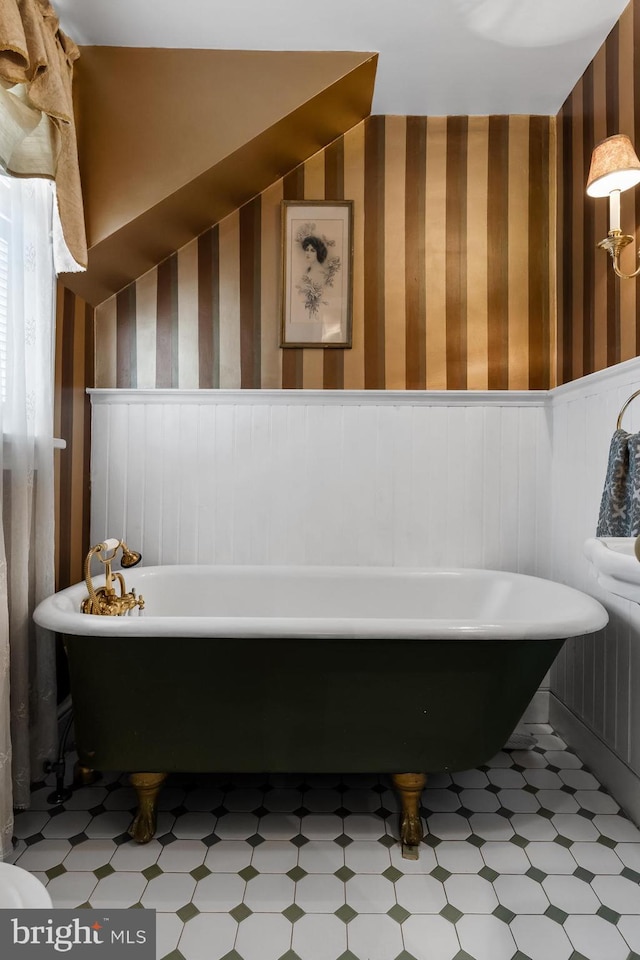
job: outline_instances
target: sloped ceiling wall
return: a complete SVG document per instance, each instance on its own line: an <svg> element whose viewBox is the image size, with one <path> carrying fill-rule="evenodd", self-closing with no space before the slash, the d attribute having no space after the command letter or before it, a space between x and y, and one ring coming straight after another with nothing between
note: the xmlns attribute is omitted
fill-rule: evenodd
<svg viewBox="0 0 640 960"><path fill-rule="evenodd" d="M75 78L79 152L89 247L89 267L85 274L65 275L64 284L95 307L115 293L367 116L371 108L377 56L369 53L184 50L111 47L83 47Z"/></svg>

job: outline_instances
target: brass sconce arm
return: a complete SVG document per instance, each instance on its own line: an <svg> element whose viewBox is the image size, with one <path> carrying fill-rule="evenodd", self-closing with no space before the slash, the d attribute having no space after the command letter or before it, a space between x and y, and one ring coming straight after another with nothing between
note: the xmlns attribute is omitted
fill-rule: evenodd
<svg viewBox="0 0 640 960"><path fill-rule="evenodd" d="M640 266L632 273L624 273L620 268L620 253L623 248L635 240L632 236L623 233L619 230L610 230L607 237L598 243L597 246L609 252L612 259L613 267L615 274L622 279L632 279L640 274Z"/></svg>
<svg viewBox="0 0 640 960"><path fill-rule="evenodd" d="M122 551L121 566L130 567L140 562L141 554L131 551L122 540L111 539L91 547L86 557L84 566L85 580L89 596L82 602L81 611L86 614L120 616L137 607L144 609L144 600L142 596L136 597L135 590L127 592L123 575L119 572L112 573L111 564L120 548ZM93 584L90 570L92 559L95 555L105 567L105 586L96 589ZM114 584L119 584L119 595L116 591Z"/></svg>

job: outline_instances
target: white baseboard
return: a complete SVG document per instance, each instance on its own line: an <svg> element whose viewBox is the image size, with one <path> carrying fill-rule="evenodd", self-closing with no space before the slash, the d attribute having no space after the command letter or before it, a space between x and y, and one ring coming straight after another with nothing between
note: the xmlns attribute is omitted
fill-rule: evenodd
<svg viewBox="0 0 640 960"><path fill-rule="evenodd" d="M551 692L549 699L549 721L551 725L609 792L627 815L636 825L640 825L640 777Z"/></svg>
<svg viewBox="0 0 640 960"><path fill-rule="evenodd" d="M535 694L521 719L520 723L549 723L549 689L538 689Z"/></svg>

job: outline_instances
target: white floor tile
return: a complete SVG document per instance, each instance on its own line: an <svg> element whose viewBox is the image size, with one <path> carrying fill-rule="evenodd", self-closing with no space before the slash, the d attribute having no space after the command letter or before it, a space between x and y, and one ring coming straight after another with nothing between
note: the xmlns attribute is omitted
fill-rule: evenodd
<svg viewBox="0 0 640 960"><path fill-rule="evenodd" d="M244 960L276 960L290 949L292 934L292 925L282 915L266 913L255 913L240 923L236 940L235 949Z"/></svg>
<svg viewBox="0 0 640 960"><path fill-rule="evenodd" d="M92 871L109 863L119 848L111 839L88 839L73 847L64 861L65 868L69 871Z"/></svg>
<svg viewBox="0 0 640 960"><path fill-rule="evenodd" d="M615 852L625 866L640 873L640 844L636 843L627 843L623 842L616 845Z"/></svg>
<svg viewBox="0 0 640 960"><path fill-rule="evenodd" d="M289 841L268 840L258 845L254 850L251 865L261 873L286 873L298 864L299 848Z"/></svg>
<svg viewBox="0 0 640 960"><path fill-rule="evenodd" d="M187 840L179 839L164 848L157 861L159 868L166 872L188 872L203 864L208 848L200 840Z"/></svg>
<svg viewBox="0 0 640 960"><path fill-rule="evenodd" d="M201 912L228 912L242 902L245 893L246 883L240 876L233 874L214 873L198 881L193 897L193 903Z"/></svg>
<svg viewBox="0 0 640 960"><path fill-rule="evenodd" d="M244 902L252 911L264 913L281 912L294 902L295 890L295 885L293 880L286 876L267 874L259 875L248 881L244 897Z"/></svg>
<svg viewBox="0 0 640 960"><path fill-rule="evenodd" d="M475 769L473 770L454 772L452 775L452 781L459 786L466 789L478 788L481 789L488 785L489 781L486 772Z"/></svg>
<svg viewBox="0 0 640 960"><path fill-rule="evenodd" d="M459 795L451 790L444 788L426 789L423 794L422 801L425 809L431 815L438 812L452 812L458 809L461 805Z"/></svg>
<svg viewBox="0 0 640 960"><path fill-rule="evenodd" d="M573 946L562 926L551 919L543 916L526 916L522 915L515 918L510 924L511 932L519 950L532 960L569 960L573 951Z"/></svg>
<svg viewBox="0 0 640 960"><path fill-rule="evenodd" d="M147 886L147 878L137 873L116 872L100 880L94 889L90 902L92 907L96 909L107 908L127 908L140 901Z"/></svg>
<svg viewBox="0 0 640 960"><path fill-rule="evenodd" d="M456 925L456 931L460 940L462 949L476 960L511 960L516 949L514 941L508 926L494 916L472 915L466 915L461 918ZM548 957L544 960L555 960L555 958Z"/></svg>
<svg viewBox="0 0 640 960"><path fill-rule="evenodd" d="M460 794L461 805L470 810L476 812L494 812L500 807L500 801L495 793L482 789L473 789L463 789Z"/></svg>
<svg viewBox="0 0 640 960"><path fill-rule="evenodd" d="M332 874L343 866L345 862L344 848L330 840L313 840L299 848L298 859L298 865L308 873L323 873Z"/></svg>
<svg viewBox="0 0 640 960"><path fill-rule="evenodd" d="M346 882L345 887L347 904L359 913L385 913L396 904L396 896L393 885L386 877L370 875L357 875Z"/></svg>
<svg viewBox="0 0 640 960"><path fill-rule="evenodd" d="M171 911L175 912L187 904L190 903L196 887L196 882L189 874L179 873L165 873L150 880L141 898L141 902L145 907L154 908L159 911Z"/></svg>
<svg viewBox="0 0 640 960"><path fill-rule="evenodd" d="M559 844L549 841L536 841L527 845L525 852L532 866L548 874L573 874L578 865L572 855L573 846L570 850Z"/></svg>
<svg viewBox="0 0 640 960"><path fill-rule="evenodd" d="M300 817L285 813L271 813L260 818L258 832L265 840L279 840L290 839L299 834L301 829L301 821Z"/></svg>
<svg viewBox="0 0 640 960"><path fill-rule="evenodd" d="M537 792L536 798L539 802L540 806L555 813L575 813L579 810L579 806L573 795L561 790L548 790L544 789Z"/></svg>
<svg viewBox="0 0 640 960"><path fill-rule="evenodd" d="M567 769L559 771L559 776L566 785L578 790L598 790L600 786L599 781L589 772L583 769Z"/></svg>
<svg viewBox="0 0 640 960"><path fill-rule="evenodd" d="M592 886L596 894L605 905L616 912L622 914L640 914L640 888L637 883L622 876L596 876L592 882Z"/></svg>
<svg viewBox="0 0 640 960"><path fill-rule="evenodd" d="M382 873L391 866L391 859L389 849L376 841L368 841L355 841L344 849L345 865L356 873L369 874Z"/></svg>
<svg viewBox="0 0 640 960"><path fill-rule="evenodd" d="M574 754L566 750L559 751L547 751L545 755L549 763L554 766L563 769L576 769L581 768L582 764L579 758Z"/></svg>
<svg viewBox="0 0 640 960"><path fill-rule="evenodd" d="M579 806L594 813L603 814L618 814L620 810L619 806L610 795L599 790L577 790L575 794L575 799Z"/></svg>
<svg viewBox="0 0 640 960"><path fill-rule="evenodd" d="M496 813L475 813L468 819L474 834L488 840L505 840L510 838L515 832L510 820Z"/></svg>
<svg viewBox="0 0 640 960"><path fill-rule="evenodd" d="M344 817L344 834L354 840L360 840L375 839L383 836L386 832L384 819L378 815L372 814L350 814Z"/></svg>
<svg viewBox="0 0 640 960"><path fill-rule="evenodd" d="M428 828L430 833L439 838L445 840L460 840L468 838L471 834L471 828L466 817L456 813L434 813L428 817Z"/></svg>
<svg viewBox="0 0 640 960"><path fill-rule="evenodd" d="M437 914L445 907L447 902L445 890L442 882L430 876L420 875L406 875L395 883L397 903L412 914Z"/></svg>
<svg viewBox="0 0 640 960"><path fill-rule="evenodd" d="M368 960L387 960L398 955L403 949L401 929L400 925L387 916L381 915L369 915L355 917L348 925L347 931L348 945L349 949L356 957Z"/></svg>
<svg viewBox="0 0 640 960"><path fill-rule="evenodd" d="M42 831L42 828L48 823L50 818L49 813L45 810L34 810L30 809L23 812L19 815L15 817L14 828L14 836L21 838L26 838Z"/></svg>
<svg viewBox="0 0 640 960"><path fill-rule="evenodd" d="M449 903L464 913L492 913L499 903L492 884L480 876L468 874L455 874L444 881L444 886Z"/></svg>
<svg viewBox="0 0 640 960"><path fill-rule="evenodd" d="M65 800L64 805L66 810L88 810L99 805L104 803L105 799L108 795L106 788L94 785L75 789L69 799Z"/></svg>
<svg viewBox="0 0 640 960"><path fill-rule="evenodd" d="M481 855L486 865L498 873L513 874L524 874L530 869L531 864L524 850L520 847L508 841L488 841L481 847Z"/></svg>
<svg viewBox="0 0 640 960"><path fill-rule="evenodd" d="M250 812L255 810L263 804L264 791L255 789L241 789L228 791L225 795L223 803L226 808L233 812Z"/></svg>
<svg viewBox="0 0 640 960"><path fill-rule="evenodd" d="M595 914L601 905L600 901L589 884L575 876L549 876L542 881L542 885L552 905L568 913L585 914Z"/></svg>
<svg viewBox="0 0 640 960"><path fill-rule="evenodd" d="M87 811L65 811L50 819L43 827L41 831L43 836L47 838L70 838L84 831L92 819L91 814Z"/></svg>
<svg viewBox="0 0 640 960"><path fill-rule="evenodd" d="M178 949L186 960L219 960L232 950L238 930L238 924L230 916L223 914L202 913L186 923L178 943Z"/></svg>
<svg viewBox="0 0 640 960"><path fill-rule="evenodd" d="M389 849L391 864L403 874L423 874L430 873L438 864L436 857L435 850L431 847L425 844L420 845L418 849L418 860L409 860L402 857L402 849L399 843Z"/></svg>
<svg viewBox="0 0 640 960"><path fill-rule="evenodd" d="M222 839L245 840L254 835L257 831L259 820L257 816L247 813L228 813L218 819L216 826L216 835Z"/></svg>
<svg viewBox="0 0 640 960"><path fill-rule="evenodd" d="M515 813L534 813L541 807L541 802L536 795L522 789L501 789L497 796L500 805L506 809Z"/></svg>
<svg viewBox="0 0 640 960"><path fill-rule="evenodd" d="M559 789L563 786L563 782L558 774L543 767L540 769L528 769L523 772L523 776L527 783L538 789Z"/></svg>
<svg viewBox="0 0 640 960"><path fill-rule="evenodd" d="M552 823L560 835L574 841L597 841L598 831L591 821L577 814L567 813L557 813L552 818Z"/></svg>
<svg viewBox="0 0 640 960"><path fill-rule="evenodd" d="M138 844L132 841L119 845L111 860L111 866L118 871L141 871L156 863L161 853L164 848L157 840L153 839L146 844ZM108 841L96 840L95 843Z"/></svg>
<svg viewBox="0 0 640 960"><path fill-rule="evenodd" d="M640 955L640 916L636 915L632 916L622 916L617 925L620 932L631 949L631 950Z"/></svg>
<svg viewBox="0 0 640 960"><path fill-rule="evenodd" d="M571 916L565 923L565 929L573 945L577 951L589 960L627 960L629 949L621 933L616 926L599 917Z"/></svg>
<svg viewBox="0 0 640 960"><path fill-rule="evenodd" d="M334 876L321 874L310 874L296 883L295 892L295 903L306 913L317 913L332 914L345 903L345 883ZM377 878L365 878L368 880Z"/></svg>
<svg viewBox="0 0 640 960"><path fill-rule="evenodd" d="M177 948L178 942L183 931L184 924L176 914L160 912L156 914L156 957L160 960L172 952Z"/></svg>
<svg viewBox="0 0 640 960"><path fill-rule="evenodd" d="M620 815L614 815L598 814L594 817L593 824L594 828L606 836L616 841L623 842L640 842L640 830L628 819Z"/></svg>
<svg viewBox="0 0 640 960"><path fill-rule="evenodd" d="M500 903L517 915L526 914L544 914L550 904L542 886L534 880L524 875L509 875L503 874L494 880L494 888Z"/></svg>
<svg viewBox="0 0 640 960"><path fill-rule="evenodd" d="M579 866L595 874L619 874L625 866L619 856L620 845L617 846L615 851L598 842L576 842L571 847L571 855ZM640 844L636 848L639 855L638 861L640 864Z"/></svg>
<svg viewBox="0 0 640 960"><path fill-rule="evenodd" d="M334 814L328 813L318 813L305 816L303 823L304 836L310 840L332 840L339 836L343 833L343 823L342 818Z"/></svg>
<svg viewBox="0 0 640 960"><path fill-rule="evenodd" d="M19 866L29 871L47 871L58 864L62 863L72 848L68 840L62 839L45 839L34 844L26 849L14 862Z"/></svg>
<svg viewBox="0 0 640 960"><path fill-rule="evenodd" d="M559 834L551 821L534 813L516 813L510 818L513 829L515 833L530 841L543 841L552 840Z"/></svg>
<svg viewBox="0 0 640 960"><path fill-rule="evenodd" d="M206 837L210 835L214 832L217 818L212 813L198 812L190 812L177 817L171 832L177 837L185 839L197 839Z"/></svg>
<svg viewBox="0 0 640 960"><path fill-rule="evenodd" d="M93 818L84 830L87 836L94 838L112 838L127 832L128 829L132 822L132 813L125 811L110 811L99 815Z"/></svg>
<svg viewBox="0 0 640 960"><path fill-rule="evenodd" d="M521 772L508 768L504 769L492 769L488 771L487 776L490 783L502 789L521 789L527 784Z"/></svg>
<svg viewBox="0 0 640 960"><path fill-rule="evenodd" d="M91 872L84 872L68 872L52 879L47 885L47 889L52 899L54 908L74 908L90 900L92 894L99 880Z"/></svg>
<svg viewBox="0 0 640 960"><path fill-rule="evenodd" d="M156 913L156 956L160 959L175 950L178 945L178 940L180 939L184 925L181 919L174 913Z"/></svg>
<svg viewBox="0 0 640 960"><path fill-rule="evenodd" d="M209 848L204 863L209 870L219 873L237 873L250 864L254 853L254 848L244 840L223 840Z"/></svg>
<svg viewBox="0 0 640 960"><path fill-rule="evenodd" d="M440 866L452 873L478 873L484 867L484 861L480 849L463 841L443 841L434 849L437 862Z"/></svg>
<svg viewBox="0 0 640 960"><path fill-rule="evenodd" d="M297 955L305 960L334 960L347 951L347 926L335 916L329 915L313 914L302 918L296 922L293 928L292 949Z"/></svg>
<svg viewBox="0 0 640 960"><path fill-rule="evenodd" d="M442 917L422 915L409 917L402 925L402 932L406 951L417 960L452 960L459 952L460 946L454 925Z"/></svg>

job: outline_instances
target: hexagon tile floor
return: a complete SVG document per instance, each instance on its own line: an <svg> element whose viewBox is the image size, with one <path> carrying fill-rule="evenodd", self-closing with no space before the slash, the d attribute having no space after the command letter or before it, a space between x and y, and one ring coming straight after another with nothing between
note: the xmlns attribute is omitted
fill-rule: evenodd
<svg viewBox="0 0 640 960"><path fill-rule="evenodd" d="M75 792L62 808L48 808L51 784L35 789L32 809L16 816L14 862L37 875L47 886L56 907L154 907L157 911L158 957L173 960L457 960L640 960L640 832L620 811L616 803L548 725L529 727L538 736L535 749L500 753L482 768L458 774L432 776L423 797L427 833L418 861L402 860L397 839L397 805L386 776L277 775L173 777L162 790L157 837L147 845L135 845L126 834L135 802L124 776L113 775Z"/></svg>

